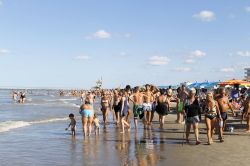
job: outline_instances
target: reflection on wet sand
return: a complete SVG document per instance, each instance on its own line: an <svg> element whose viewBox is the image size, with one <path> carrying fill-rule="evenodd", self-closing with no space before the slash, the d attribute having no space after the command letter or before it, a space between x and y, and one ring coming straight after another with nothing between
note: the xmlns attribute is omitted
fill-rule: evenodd
<svg viewBox="0 0 250 166"><path fill-rule="evenodd" d="M154 147L155 141L154 143L152 132L149 130L144 130L143 135L140 137L138 132L136 132L133 139L132 140L132 135L133 134L129 133L125 135L118 135L118 139L117 143L116 148L119 152L119 156L121 163L121 165L132 165L145 166L156 165L158 161L159 157L158 153Z"/></svg>

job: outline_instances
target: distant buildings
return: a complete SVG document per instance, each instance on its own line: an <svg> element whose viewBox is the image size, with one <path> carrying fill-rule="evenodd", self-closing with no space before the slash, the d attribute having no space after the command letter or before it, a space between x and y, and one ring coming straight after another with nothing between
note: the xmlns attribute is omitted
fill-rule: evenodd
<svg viewBox="0 0 250 166"><path fill-rule="evenodd" d="M245 79L248 81L250 81L250 68L245 68Z"/></svg>

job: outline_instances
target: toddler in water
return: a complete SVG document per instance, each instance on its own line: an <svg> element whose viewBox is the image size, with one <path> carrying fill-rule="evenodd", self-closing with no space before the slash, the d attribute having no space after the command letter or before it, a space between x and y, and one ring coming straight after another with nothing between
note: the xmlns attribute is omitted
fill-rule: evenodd
<svg viewBox="0 0 250 166"><path fill-rule="evenodd" d="M98 116L97 118L96 114L94 114L93 122L95 127L95 134L96 136L98 132L99 135L99 130L100 126Z"/></svg>
<svg viewBox="0 0 250 166"><path fill-rule="evenodd" d="M69 114L69 117L71 121L69 125L67 126L69 127L64 130L69 130L67 129L71 126L72 137L73 136L75 136L76 126L76 121L74 117L74 114L70 113L72 114Z"/></svg>

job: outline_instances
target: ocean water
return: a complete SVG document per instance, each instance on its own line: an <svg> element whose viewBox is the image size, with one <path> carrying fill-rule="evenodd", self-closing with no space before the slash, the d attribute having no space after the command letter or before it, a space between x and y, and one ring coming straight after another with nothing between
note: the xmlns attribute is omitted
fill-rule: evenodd
<svg viewBox="0 0 250 166"><path fill-rule="evenodd" d="M138 132L132 131L125 134L120 134L120 129L114 125L112 115L109 115L110 124L106 126L101 125L100 134L97 136L93 135L84 139L82 130L81 117L79 113L80 99L77 97L60 97L58 91L54 90L33 90L27 92L27 102L23 104L13 102L11 98L11 90L0 90L0 165L37 166L57 165L62 166L103 165L101 166L110 165L165 165L166 153L166 145L159 132L153 132L140 128ZM70 131L64 131L69 123L68 114L74 112L77 122L77 130L76 137L72 137ZM102 122L99 98L94 107L96 112Z"/></svg>

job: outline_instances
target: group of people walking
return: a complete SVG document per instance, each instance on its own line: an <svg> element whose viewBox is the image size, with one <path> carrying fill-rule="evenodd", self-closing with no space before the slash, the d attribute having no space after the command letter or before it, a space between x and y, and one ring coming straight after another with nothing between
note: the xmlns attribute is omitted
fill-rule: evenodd
<svg viewBox="0 0 250 166"><path fill-rule="evenodd" d="M213 143L213 137L216 127L218 134L218 138L220 142L224 142L223 133L226 127L226 121L228 117L228 111L231 111L234 117L236 110L232 107L232 103L229 101L228 94L225 88L221 88L217 91L208 91L205 95L205 99L200 96L195 88L189 89L184 85L183 85L177 89L176 94L170 87L167 89L159 89L150 85L145 85L144 89L137 87L132 88L129 86L123 89L105 90L102 91L100 99L101 110L103 117L103 124L106 125L108 120L108 116L109 112L113 115L113 119L118 127L121 127L121 134L131 130L131 124L130 120L133 116L135 130L138 130L139 122L142 122L143 128L146 129L151 129L153 119L156 112L159 116L159 128L162 129L164 128L165 117L171 112L170 109L174 107L176 111L177 115L176 123L185 125L186 141L188 144L191 127L193 128L196 140L196 145L200 144L199 135L199 124L202 119L203 113L205 118L204 118L207 128L207 136L209 145ZM91 92L86 94L84 102L80 108L80 113L82 117L84 136L91 134L93 123L96 129L99 133L99 119L94 113L93 105L95 102L95 94ZM243 108L243 118L247 120L247 132L250 132L250 95L244 99L242 106ZM201 105L202 100L204 106ZM176 102L176 106L172 105Z"/></svg>

